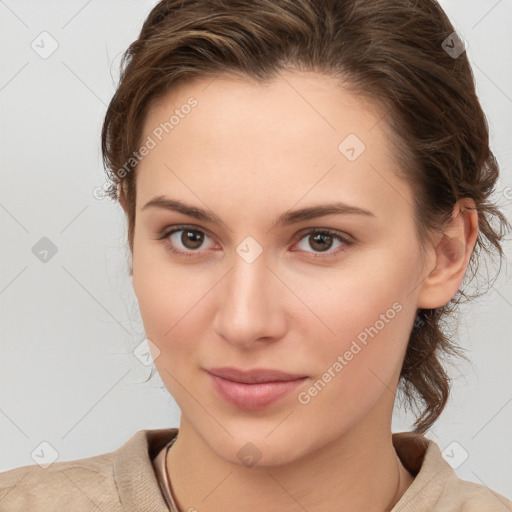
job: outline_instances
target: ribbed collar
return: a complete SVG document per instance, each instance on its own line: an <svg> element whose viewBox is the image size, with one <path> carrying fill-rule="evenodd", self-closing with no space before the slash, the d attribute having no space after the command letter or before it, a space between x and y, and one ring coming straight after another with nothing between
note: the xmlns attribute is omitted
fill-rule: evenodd
<svg viewBox="0 0 512 512"><path fill-rule="evenodd" d="M114 476L119 494L119 498L124 510L132 512L169 512L153 468L152 460L157 454L178 432L177 428L143 430L139 431L115 452L113 463Z"/></svg>

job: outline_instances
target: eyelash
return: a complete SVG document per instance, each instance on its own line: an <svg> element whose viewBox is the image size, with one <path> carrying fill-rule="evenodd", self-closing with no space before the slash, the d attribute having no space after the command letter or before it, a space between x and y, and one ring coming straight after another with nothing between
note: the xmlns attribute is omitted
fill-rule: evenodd
<svg viewBox="0 0 512 512"><path fill-rule="evenodd" d="M326 234L343 243L343 245L335 250L335 252L313 252L311 257L316 258L330 258L338 255L346 250L352 245L354 244L354 241L338 232L328 229L312 228L307 231L301 233L299 237L295 240L294 244L299 242L306 237L312 234ZM163 243L166 249L175 255L189 257L193 257L201 251L198 250L180 251L171 246L168 239L171 235L177 232L188 230L201 233L211 238L206 232L194 226L186 225L179 225L181 226L176 226L171 229L165 229L157 238L157 240Z"/></svg>

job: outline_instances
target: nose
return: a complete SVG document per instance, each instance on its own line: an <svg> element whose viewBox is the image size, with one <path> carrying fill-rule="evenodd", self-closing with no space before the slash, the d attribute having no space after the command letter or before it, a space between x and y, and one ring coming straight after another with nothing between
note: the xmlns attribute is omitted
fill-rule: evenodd
<svg viewBox="0 0 512 512"><path fill-rule="evenodd" d="M254 261L249 263L237 254L234 255L233 266L220 284L221 288L213 327L216 333L227 342L239 348L248 348L281 338L286 331L287 325L283 285L269 267L263 253Z"/></svg>

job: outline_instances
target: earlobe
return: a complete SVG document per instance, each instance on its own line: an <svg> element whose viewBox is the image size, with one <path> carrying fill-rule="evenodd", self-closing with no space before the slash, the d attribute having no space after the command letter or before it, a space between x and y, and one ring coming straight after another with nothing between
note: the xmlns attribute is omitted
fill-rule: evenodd
<svg viewBox="0 0 512 512"><path fill-rule="evenodd" d="M435 265L424 278L418 297L418 308L433 309L447 304L455 295L463 279L478 236L478 214L474 201L468 197L456 203L450 223L443 229L443 233L435 248Z"/></svg>

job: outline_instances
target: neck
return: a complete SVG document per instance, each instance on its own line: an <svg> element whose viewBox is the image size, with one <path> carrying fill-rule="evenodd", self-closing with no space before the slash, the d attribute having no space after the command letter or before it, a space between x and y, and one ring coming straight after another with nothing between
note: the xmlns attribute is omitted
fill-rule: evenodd
<svg viewBox="0 0 512 512"><path fill-rule="evenodd" d="M243 510L248 512L266 510L279 510L283 512L293 512L300 510L334 512L360 510L371 512L388 512L397 502L414 479L403 466L393 447L390 427L377 429L371 421L356 426L336 440L305 456L282 465L269 467L247 467L235 464L220 457L207 445L187 421L182 416L178 438L168 453L167 468L175 500L181 512L192 510L233 512Z"/></svg>

